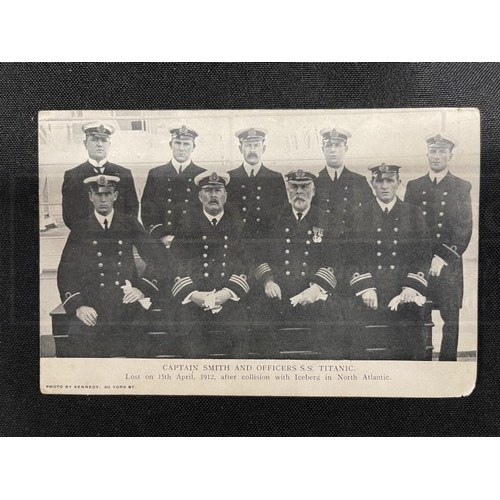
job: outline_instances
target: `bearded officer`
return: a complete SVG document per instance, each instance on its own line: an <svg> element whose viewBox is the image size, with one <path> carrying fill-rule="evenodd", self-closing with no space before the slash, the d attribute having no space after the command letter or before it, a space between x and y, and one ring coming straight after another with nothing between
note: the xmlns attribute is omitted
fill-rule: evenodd
<svg viewBox="0 0 500 500"><path fill-rule="evenodd" d="M443 321L442 342L439 357L439 361L456 361L459 333L459 311L462 306L463 292L463 265L462 256L469 244L472 232L471 184L449 172L448 162L452 159L455 142L441 133L427 138L427 155L430 169L428 173L422 177L408 182L406 190L405 201L419 207L425 218L432 240L433 259L430 266L429 295L435 306L440 312Z"/></svg>
<svg viewBox="0 0 500 500"><path fill-rule="evenodd" d="M345 156L349 149L348 140L352 135L347 131L337 128L325 128L320 131L322 138L322 151L325 157L326 165L320 172L316 181L316 200L321 208L334 216L335 220L344 226L347 222L351 211L358 206L373 199L373 194L366 177L350 170L345 165Z"/></svg>
<svg viewBox="0 0 500 500"><path fill-rule="evenodd" d="M243 220L258 225L262 218L262 214L269 209L279 206L286 202L286 192L283 178L281 174L266 167L262 162L262 157L266 150L266 130L261 128L248 128L238 131L235 135L239 141L239 149L243 157L243 163L237 168L229 171L232 182L228 189L229 200L228 205L234 213L238 214Z"/></svg>
<svg viewBox="0 0 500 500"><path fill-rule="evenodd" d="M85 135L84 144L88 154L87 162L65 172L62 190L62 205L63 219L67 227L72 229L75 223L88 217L95 210L86 192L82 188L82 183L84 179L100 174L118 177L120 178L120 194L114 204L114 210L134 217L138 216L139 205L133 176L131 170L108 161L108 157L111 145L111 136L115 131L115 127L108 123L100 121L95 121L82 124L82 130Z"/></svg>
<svg viewBox="0 0 500 500"><path fill-rule="evenodd" d="M427 272L431 257L430 243L424 218L419 209L401 201L395 194L401 182L399 178L399 166L382 164L371 168L372 185L377 198L354 209L352 216L352 225L347 234L345 249L349 249L349 283L353 300L352 319L358 321L360 326L355 335L353 345L353 357L363 359L378 355L384 359L417 360L424 359L425 349L422 308L427 295ZM387 325L383 329L365 328L374 325Z"/></svg>
<svg viewBox="0 0 500 500"><path fill-rule="evenodd" d="M213 172L205 172L194 178L194 183L198 188L199 208L184 216L171 246L171 251L177 262L177 276L171 292L177 304L178 317L182 328L188 333L186 355L194 358L205 357L215 354L221 354L236 358L248 357L248 329L244 299L249 290L245 265L242 258L241 237L243 222L225 210L227 195L226 187L231 179L227 173Z"/></svg>
<svg viewBox="0 0 500 500"><path fill-rule="evenodd" d="M180 219L193 207L197 205L197 190L194 184L194 178L205 170L194 163L191 158L196 146L196 140L198 133L192 128L186 125L174 125L169 128L171 136L169 144L172 151L172 158L167 164L156 167L149 171L141 202L141 217L144 225L153 237L161 239L162 243L168 247L176 233Z"/></svg>
<svg viewBox="0 0 500 500"><path fill-rule="evenodd" d="M71 319L68 341L58 349L57 355L64 357L87 357L144 356L147 342L146 331L151 300L158 291L157 280L154 269L160 264L165 264L164 247L149 236L136 218L114 210L114 204L120 195L117 186L120 180L117 176L100 175L85 179L81 185L89 188L87 194L95 209L90 216L74 225L63 251L57 274L58 287L65 311ZM133 249L134 245L147 266L141 279L136 268Z"/></svg>
<svg viewBox="0 0 500 500"><path fill-rule="evenodd" d="M310 329L310 333L301 333L302 338L287 339L281 335L276 337L278 344L274 347L279 351L312 351L314 357L339 359L348 357L348 340L345 335L346 330L340 327L342 315L340 304L335 295L339 267L338 242L340 231L326 212L311 204L315 191L314 181L317 175L303 170L292 170L285 175L288 203L267 212L264 217L255 249L255 274L260 292L259 315L270 326L271 334L281 328L299 328Z"/></svg>

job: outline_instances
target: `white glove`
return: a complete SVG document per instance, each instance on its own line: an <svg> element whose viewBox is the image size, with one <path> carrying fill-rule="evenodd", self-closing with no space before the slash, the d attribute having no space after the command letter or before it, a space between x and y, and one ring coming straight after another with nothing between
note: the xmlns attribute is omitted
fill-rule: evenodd
<svg viewBox="0 0 500 500"><path fill-rule="evenodd" d="M378 309L378 298L376 290L372 289L369 289L362 293L361 297L363 301L366 306L376 310Z"/></svg>
<svg viewBox="0 0 500 500"><path fill-rule="evenodd" d="M443 266L448 264L442 259L442 258L436 255L434 255L433 260L432 258L429 274L436 277L440 276Z"/></svg>
<svg viewBox="0 0 500 500"><path fill-rule="evenodd" d="M125 285L121 287L124 292L123 303L127 304L129 303L133 303L137 301L141 304L141 306L148 310L151 305L151 302L149 298L146 298L144 294L138 289L132 286L129 280L126 280Z"/></svg>
<svg viewBox="0 0 500 500"><path fill-rule="evenodd" d="M314 284L308 288L303 291L299 294L291 298L290 301L293 307L299 304L302 305L312 304L313 303L320 299L322 292L319 286Z"/></svg>

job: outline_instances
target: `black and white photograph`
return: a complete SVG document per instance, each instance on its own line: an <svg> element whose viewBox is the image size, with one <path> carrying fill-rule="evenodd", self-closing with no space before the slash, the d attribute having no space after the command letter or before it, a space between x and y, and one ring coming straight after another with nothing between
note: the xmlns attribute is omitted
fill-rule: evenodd
<svg viewBox="0 0 500 500"><path fill-rule="evenodd" d="M480 145L479 110L472 108L404 108L399 109L313 110L106 110L40 111L39 118L40 325L41 389L44 393L188 394L458 396L473 390L477 357L477 306ZM435 385L425 383L425 376L443 381Z"/></svg>

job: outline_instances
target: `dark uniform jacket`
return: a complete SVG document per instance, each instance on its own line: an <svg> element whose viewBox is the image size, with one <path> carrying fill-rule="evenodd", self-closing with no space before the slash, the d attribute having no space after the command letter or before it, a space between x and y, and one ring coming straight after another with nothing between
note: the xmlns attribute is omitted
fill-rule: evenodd
<svg viewBox="0 0 500 500"><path fill-rule="evenodd" d="M328 292L333 292L336 286L336 280L338 257L338 251L337 247L339 231L335 230L330 216L325 212L312 205L307 214L299 221L295 217L291 205L287 203L266 213L260 228L261 232L253 247L248 250L254 254L255 276L261 287L272 278L280 286L283 300L293 297L309 287L311 283L316 283Z"/></svg>
<svg viewBox="0 0 500 500"><path fill-rule="evenodd" d="M258 225L262 219L264 212L288 202L284 180L281 174L266 167L262 164L256 176L251 179L247 174L243 165L228 172L230 176L230 182L227 187L228 197L228 208L235 214L240 216L243 221Z"/></svg>
<svg viewBox="0 0 500 500"><path fill-rule="evenodd" d="M155 270L165 250L159 242L150 237L136 218L115 211L109 230L105 231L100 224L94 214L74 225L63 251L58 270L57 282L61 298L66 312L71 315L82 305L93 307L98 313L99 317L111 319L122 304L124 292L121 288L128 279L132 286L138 288L148 297L152 297L158 290ZM147 266L142 278L139 277L134 258L133 247L134 245Z"/></svg>
<svg viewBox="0 0 500 500"><path fill-rule="evenodd" d="M319 207L333 215L336 221L343 225L348 222L348 218L353 209L358 206L373 199L373 195L372 190L366 178L359 174L351 171L344 167L343 172L336 182L332 181L326 167L319 172L315 183L316 193L312 203L319 203Z"/></svg>
<svg viewBox="0 0 500 500"><path fill-rule="evenodd" d="M443 287L442 292L454 297L461 306L463 291L463 275L462 254L466 250L471 238L472 230L472 213L470 192L471 184L448 172L444 178L435 186L428 175L408 182L406 190L405 201L419 208L424 216L428 227L432 243L432 253L442 258L448 265L441 279L436 279L436 285L441 283Z"/></svg>
<svg viewBox="0 0 500 500"><path fill-rule="evenodd" d="M427 277L432 255L425 220L419 209L398 199L389 214L384 213L375 199L353 210L352 226L346 237L345 247L348 251L349 284L353 294L375 287L379 298L385 306L394 297L400 294L403 287L411 287L426 297L427 291Z"/></svg>
<svg viewBox="0 0 500 500"><path fill-rule="evenodd" d="M144 225L153 237L160 238L167 235L175 235L181 217L194 207L199 208L198 191L193 181L196 176L206 170L191 162L179 175L171 162L154 168L149 171L141 202L141 218Z"/></svg>
<svg viewBox="0 0 500 500"><path fill-rule="evenodd" d="M243 222L233 217L226 211L217 225L213 226L201 210L196 211L186 215L182 220L170 248L177 264L177 271L172 293L175 299L181 302L193 291L209 291L227 288L231 290L240 298L246 295L249 290L247 279L247 271L242 258L241 237Z"/></svg>
<svg viewBox="0 0 500 500"><path fill-rule="evenodd" d="M87 162L65 172L62 190L62 202L63 218L65 223L68 228L72 229L75 223L88 217L94 210L93 205L89 198L88 190L83 182L86 178L97 175L96 171L93 165L87 161ZM119 165L108 162L104 165L103 175L116 175L121 179L117 185L118 197L114 204L114 210L134 217L138 217L139 204L134 181L131 170Z"/></svg>

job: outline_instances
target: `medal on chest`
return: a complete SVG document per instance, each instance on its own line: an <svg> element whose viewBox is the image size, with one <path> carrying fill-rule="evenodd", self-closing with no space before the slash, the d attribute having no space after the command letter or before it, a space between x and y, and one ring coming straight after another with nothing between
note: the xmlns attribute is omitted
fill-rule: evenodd
<svg viewBox="0 0 500 500"><path fill-rule="evenodd" d="M312 238L314 243L321 243L323 238L323 229L321 228L313 227L313 238Z"/></svg>

